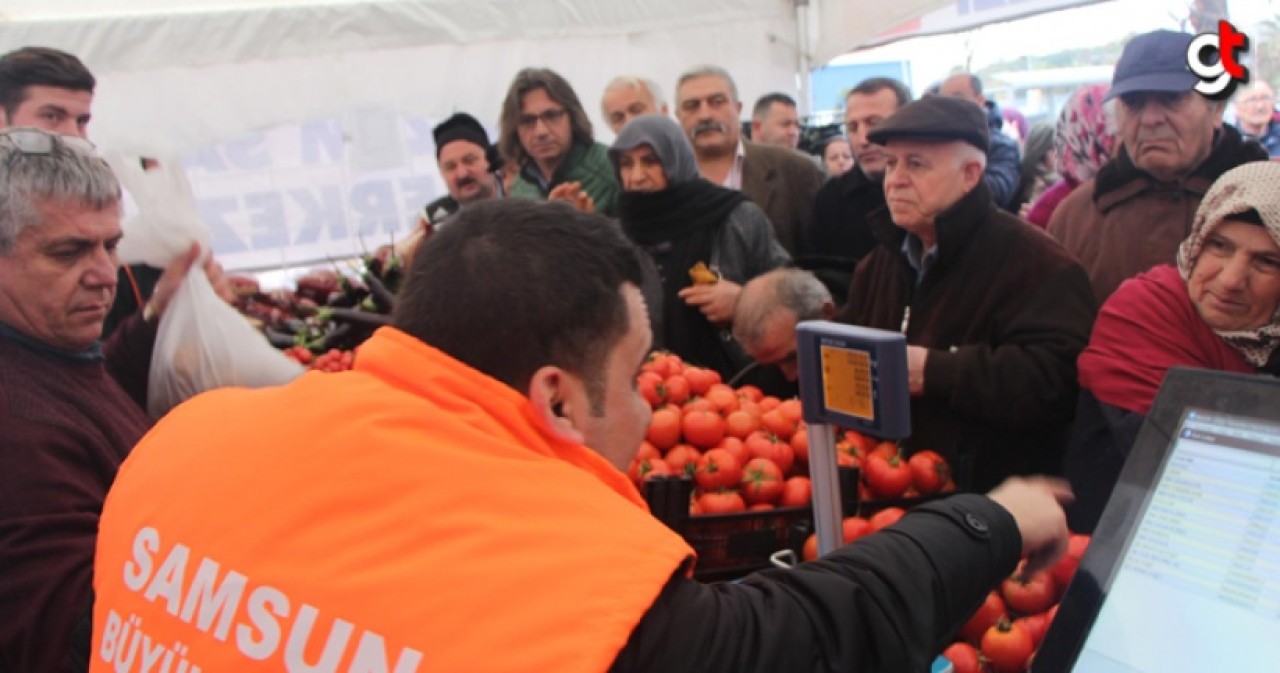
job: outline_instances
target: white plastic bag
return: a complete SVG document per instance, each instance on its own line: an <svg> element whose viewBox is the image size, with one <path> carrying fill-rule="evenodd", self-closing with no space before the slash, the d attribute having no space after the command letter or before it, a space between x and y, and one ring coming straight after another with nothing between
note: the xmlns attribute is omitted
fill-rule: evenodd
<svg viewBox="0 0 1280 673"><path fill-rule="evenodd" d="M181 402L202 392L225 386L260 387L284 384L301 374L304 368L276 349L234 309L217 295L204 271L203 262L210 247L210 233L199 220L191 187L177 159L161 163L160 168L144 171L135 159L107 158L138 209L121 223L125 234L118 249L122 263L142 263L161 268L190 249L191 242L200 242L203 253L162 313L151 362L148 389L148 414L157 419Z"/></svg>

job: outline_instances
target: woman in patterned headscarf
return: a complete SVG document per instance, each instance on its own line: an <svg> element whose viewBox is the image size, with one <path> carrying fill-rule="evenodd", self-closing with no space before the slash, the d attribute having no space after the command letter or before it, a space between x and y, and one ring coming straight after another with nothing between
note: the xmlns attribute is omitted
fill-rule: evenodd
<svg viewBox="0 0 1280 673"><path fill-rule="evenodd" d="M1077 360L1081 394L1074 431L1065 468L1076 492L1077 502L1069 511L1073 530L1086 532L1094 526L1167 370L1178 365L1251 374L1280 375L1280 178L1280 162L1250 162L1223 174L1209 190L1197 211L1190 236L1181 244L1176 267L1164 264L1124 282L1100 309L1089 344Z"/></svg>
<svg viewBox="0 0 1280 673"><path fill-rule="evenodd" d="M1042 193L1027 212L1026 219L1042 229L1046 227L1053 212L1061 201L1077 187L1093 177L1111 157L1116 145L1115 130L1105 109L1103 100L1109 86L1105 84L1085 86L1073 93L1064 106L1057 122L1054 142L1060 179Z"/></svg>

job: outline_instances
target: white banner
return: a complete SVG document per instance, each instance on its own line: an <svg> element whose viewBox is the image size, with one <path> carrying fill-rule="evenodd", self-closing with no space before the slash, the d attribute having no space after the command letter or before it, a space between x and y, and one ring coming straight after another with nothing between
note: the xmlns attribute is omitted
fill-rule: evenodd
<svg viewBox="0 0 1280 673"><path fill-rule="evenodd" d="M349 113L345 119L328 118L277 127L185 155L184 162L203 222L211 231L216 258L229 270L261 270L317 263L367 252L407 236L424 205L446 192L437 168L431 130L437 120L402 117L385 109L371 108Z"/></svg>

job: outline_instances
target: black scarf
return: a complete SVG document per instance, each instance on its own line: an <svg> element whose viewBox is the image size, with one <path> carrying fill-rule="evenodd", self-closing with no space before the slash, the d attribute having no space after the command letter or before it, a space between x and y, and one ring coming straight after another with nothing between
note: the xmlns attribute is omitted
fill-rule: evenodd
<svg viewBox="0 0 1280 673"><path fill-rule="evenodd" d="M625 234L652 256L658 268L662 286L662 334L655 334L655 341L690 362L718 370L726 380L740 369L743 363L727 346L718 327L709 323L697 308L686 305L676 294L691 283L688 270L700 261L710 266L713 247L730 213L747 199L742 193L714 185L701 177L657 192L623 192L618 203L620 218Z"/></svg>

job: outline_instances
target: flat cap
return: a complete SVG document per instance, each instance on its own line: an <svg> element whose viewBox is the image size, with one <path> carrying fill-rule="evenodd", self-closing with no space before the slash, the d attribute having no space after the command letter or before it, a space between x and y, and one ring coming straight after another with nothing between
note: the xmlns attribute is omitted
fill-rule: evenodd
<svg viewBox="0 0 1280 673"><path fill-rule="evenodd" d="M909 139L933 142L963 141L987 152L989 143L989 134L986 111L972 101L945 96L932 95L910 103L898 110L868 133L868 140L881 146L894 139Z"/></svg>

